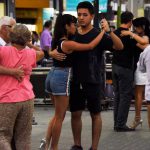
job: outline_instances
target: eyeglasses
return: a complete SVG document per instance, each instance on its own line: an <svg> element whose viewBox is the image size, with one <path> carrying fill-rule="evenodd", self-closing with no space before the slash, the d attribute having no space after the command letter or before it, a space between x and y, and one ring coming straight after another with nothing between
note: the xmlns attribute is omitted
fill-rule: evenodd
<svg viewBox="0 0 150 150"><path fill-rule="evenodd" d="M12 26L10 25L4 25L10 28L12 28Z"/></svg>

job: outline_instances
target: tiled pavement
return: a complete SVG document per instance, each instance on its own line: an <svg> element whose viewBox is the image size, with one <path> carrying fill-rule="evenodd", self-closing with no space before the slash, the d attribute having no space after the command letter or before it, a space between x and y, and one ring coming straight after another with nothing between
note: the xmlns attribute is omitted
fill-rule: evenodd
<svg viewBox="0 0 150 150"><path fill-rule="evenodd" d="M143 124L142 127L138 127L135 132L125 132L127 133L115 132L113 130L113 114L112 110L102 111L103 128L99 145L98 150L150 150L150 130L148 129L146 108L142 111ZM43 106L41 107L35 107L35 118L38 123L38 125L33 125L32 136L32 150L38 150L39 144L40 144L40 140L44 137L47 127L49 120L52 116L54 114L54 110L53 106ZM72 132L71 133L70 120L70 112L68 111L66 115L66 117L64 121L60 140L59 145L59 150L69 150L69 149L73 143ZM84 150L88 150L90 146L91 142L91 122L89 114L86 110L83 114L83 126L82 139L82 143ZM133 108L132 107L129 113L128 123L129 125L132 121L134 114Z"/></svg>

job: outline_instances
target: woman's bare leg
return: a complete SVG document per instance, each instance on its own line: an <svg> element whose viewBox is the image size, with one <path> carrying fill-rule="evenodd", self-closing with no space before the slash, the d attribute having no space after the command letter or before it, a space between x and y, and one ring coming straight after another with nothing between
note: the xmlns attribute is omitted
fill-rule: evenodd
<svg viewBox="0 0 150 150"><path fill-rule="evenodd" d="M130 127L135 129L137 126L142 125L141 114L141 109L144 95L143 97L144 93L145 86L143 85L136 85L135 88L135 115L133 123L130 125Z"/></svg>
<svg viewBox="0 0 150 150"><path fill-rule="evenodd" d="M67 96L54 96L55 104L55 121L53 123L52 130L52 134L51 149L54 150L58 150L58 144L61 132L62 124L65 116L69 101L69 97Z"/></svg>
<svg viewBox="0 0 150 150"><path fill-rule="evenodd" d="M135 88L135 119L137 117L141 118L141 110L143 99L143 95L145 86L143 85L136 85Z"/></svg>
<svg viewBox="0 0 150 150"><path fill-rule="evenodd" d="M52 128L55 121L55 116L50 120L46 134L46 145L45 150L48 150L51 140L52 132ZM54 96L50 94L50 97L54 106L55 106Z"/></svg>

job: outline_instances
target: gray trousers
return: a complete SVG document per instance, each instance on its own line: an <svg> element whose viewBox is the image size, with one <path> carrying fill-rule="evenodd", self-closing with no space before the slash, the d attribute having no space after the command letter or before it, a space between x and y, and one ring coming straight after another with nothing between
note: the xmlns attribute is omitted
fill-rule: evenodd
<svg viewBox="0 0 150 150"><path fill-rule="evenodd" d="M113 64L112 67L112 75L114 90L115 97L114 98L114 126L117 127L124 127L126 124L128 116L130 105L132 99L133 93L133 70L131 69L126 68Z"/></svg>

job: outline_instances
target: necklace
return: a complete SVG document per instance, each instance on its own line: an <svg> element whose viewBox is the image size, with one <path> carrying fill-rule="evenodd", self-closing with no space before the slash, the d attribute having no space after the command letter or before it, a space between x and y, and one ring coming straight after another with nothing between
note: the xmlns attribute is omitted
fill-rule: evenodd
<svg viewBox="0 0 150 150"><path fill-rule="evenodd" d="M82 34L86 34L87 33L92 29L93 29L93 26L88 27L90 28L85 29L85 30L81 27L78 28L78 33Z"/></svg>

